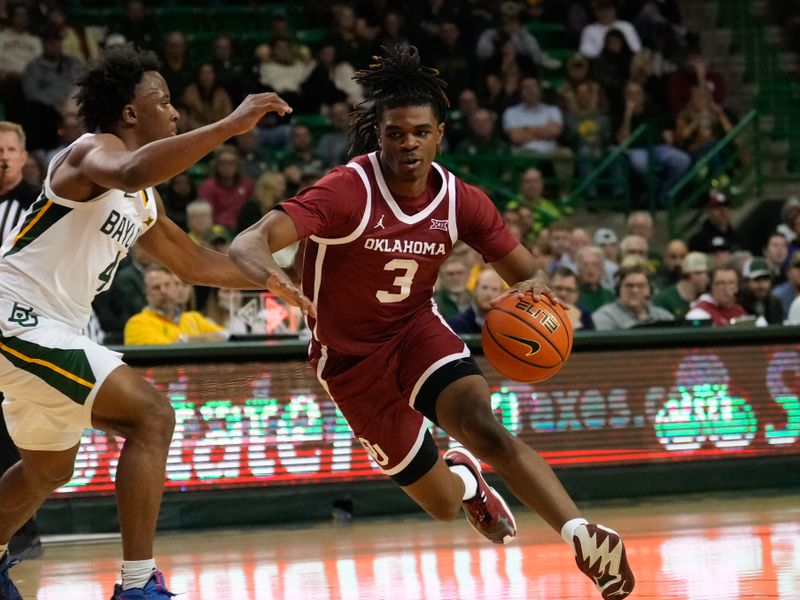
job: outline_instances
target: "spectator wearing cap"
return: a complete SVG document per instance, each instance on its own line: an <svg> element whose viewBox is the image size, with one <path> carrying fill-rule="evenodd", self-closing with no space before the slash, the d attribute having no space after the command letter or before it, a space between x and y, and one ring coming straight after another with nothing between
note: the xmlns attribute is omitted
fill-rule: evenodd
<svg viewBox="0 0 800 600"><path fill-rule="evenodd" d="M566 64L566 81L562 82L556 89L557 104L564 113L573 113L578 110L577 95L578 86L584 83L589 84L589 94L598 110L603 111L608 110L608 100L600 84L592 79L590 75L590 63L588 59L579 53L575 53L568 60Z"/></svg>
<svg viewBox="0 0 800 600"><path fill-rule="evenodd" d="M585 27L581 33L580 46L580 53L590 59L597 58L602 52L607 34L612 29L621 32L631 50L635 53L641 50L641 40L633 25L629 21L618 20L615 5L609 0L598 0L594 5L596 21Z"/></svg>
<svg viewBox="0 0 800 600"><path fill-rule="evenodd" d="M618 262L619 258L619 246L617 234L613 230L606 228L600 228L595 232L592 240L594 245L602 249L604 255L603 264L604 273L602 283L603 287L610 290L615 290L616 275L619 268Z"/></svg>
<svg viewBox="0 0 800 600"><path fill-rule="evenodd" d="M747 316L747 312L737 301L737 295L739 287L739 275L735 268L728 266L715 267L711 272L711 282L710 293L704 293L694 302L686 315L686 320L710 320L714 326L729 326L737 319Z"/></svg>
<svg viewBox="0 0 800 600"><path fill-rule="evenodd" d="M721 266L729 264L733 261L734 255L733 251L727 239L722 236L716 236L710 240L708 254L711 260L711 265L712 269Z"/></svg>
<svg viewBox="0 0 800 600"><path fill-rule="evenodd" d="M579 296L577 305L589 311L593 312L605 304L614 300L614 293L602 286L604 272L603 265L604 255L602 250L596 246L584 246L576 252L577 271L579 282Z"/></svg>
<svg viewBox="0 0 800 600"><path fill-rule="evenodd" d="M689 310L691 304L707 291L709 283L709 268L708 259L705 254L697 252L689 252L680 263L680 277L677 282L661 290L653 300L654 304L669 311L678 320L682 320Z"/></svg>
<svg viewBox="0 0 800 600"><path fill-rule="evenodd" d="M733 227L730 212L730 202L727 196L721 191L714 189L709 193L709 198L706 218L701 225L700 230L689 239L689 250L698 251L710 254L716 250L727 246L727 250L739 250L742 246L742 240ZM723 238L724 244L718 240L714 238Z"/></svg>
<svg viewBox="0 0 800 600"><path fill-rule="evenodd" d="M626 329L653 324L657 322L674 321L673 315L668 311L653 304L650 300L652 293L652 287L646 267L642 265L622 267L619 272L618 298L602 306L593 313L592 317L595 327L599 331Z"/></svg>
<svg viewBox="0 0 800 600"><path fill-rule="evenodd" d="M784 235L776 231L770 235L763 249L763 255L769 267L772 278L773 285L777 285L786 281L786 266L789 255L789 247Z"/></svg>
<svg viewBox="0 0 800 600"><path fill-rule="evenodd" d="M782 304L785 319L788 315L790 307L797 296L800 295L800 250L791 255L786 273L787 281L777 286L772 290L772 294L780 300Z"/></svg>
<svg viewBox="0 0 800 600"><path fill-rule="evenodd" d="M738 302L748 313L766 321L766 324L782 324L784 319L783 306L780 300L771 294L773 282L768 262L763 257L753 257L744 264L742 271L744 281L737 298Z"/></svg>
<svg viewBox="0 0 800 600"><path fill-rule="evenodd" d="M654 276L654 286L660 290L677 283L680 279L682 271L682 263L689 251L687 245L683 240L673 239L667 244L662 265L657 270Z"/></svg>

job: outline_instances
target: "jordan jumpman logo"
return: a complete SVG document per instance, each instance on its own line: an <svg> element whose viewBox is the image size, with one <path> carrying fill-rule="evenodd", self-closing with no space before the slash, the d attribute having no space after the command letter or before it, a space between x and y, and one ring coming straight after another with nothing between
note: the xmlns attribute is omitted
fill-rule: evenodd
<svg viewBox="0 0 800 600"><path fill-rule="evenodd" d="M385 229L383 222L384 217L383 213L375 226L374 227L374 228L378 228Z"/></svg>

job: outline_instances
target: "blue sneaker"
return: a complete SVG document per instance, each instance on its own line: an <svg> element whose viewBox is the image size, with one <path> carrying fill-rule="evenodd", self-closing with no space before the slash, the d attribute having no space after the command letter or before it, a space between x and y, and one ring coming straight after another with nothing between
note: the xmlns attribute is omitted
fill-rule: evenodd
<svg viewBox="0 0 800 600"><path fill-rule="evenodd" d="M159 571L155 571L143 589L137 588L133 588L123 591L121 584L115 584L114 593L111 600L163 600L172 597L176 595L167 590L164 575Z"/></svg>
<svg viewBox="0 0 800 600"><path fill-rule="evenodd" d="M0 561L0 600L23 600L18 590L8 575L8 570L20 562L17 558L11 559L7 551Z"/></svg>

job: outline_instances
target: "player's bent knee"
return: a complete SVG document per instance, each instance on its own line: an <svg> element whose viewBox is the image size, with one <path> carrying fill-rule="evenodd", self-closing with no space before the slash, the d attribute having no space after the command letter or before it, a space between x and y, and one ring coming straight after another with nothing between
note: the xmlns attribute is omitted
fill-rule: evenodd
<svg viewBox="0 0 800 600"><path fill-rule="evenodd" d="M170 445L175 426L175 411L163 395L154 390L148 399L146 405L142 410L141 417L135 429L137 434L146 436L150 442L159 444L159 446Z"/></svg>
<svg viewBox="0 0 800 600"><path fill-rule="evenodd" d="M29 483L31 485L45 493L49 493L65 485L70 482L74 474L74 463L58 462L60 463L39 464L34 467L23 464L23 474Z"/></svg>

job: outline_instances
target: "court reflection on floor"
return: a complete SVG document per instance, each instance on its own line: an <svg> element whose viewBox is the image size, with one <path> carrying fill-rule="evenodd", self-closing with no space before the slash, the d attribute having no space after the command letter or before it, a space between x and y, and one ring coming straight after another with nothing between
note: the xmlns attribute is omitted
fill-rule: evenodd
<svg viewBox="0 0 800 600"><path fill-rule="evenodd" d="M159 565L166 572L172 589L196 600L336 599L471 600L600 598L588 580L578 572L566 546L555 541L541 524L528 517L519 542L508 546L490 546L458 524L440 526L413 519L400 524L379 522L346 528L321 527L298 531L276 530L242 534L236 532L169 535L162 544ZM796 599L800 588L800 524L790 521L759 525L733 525L708 528L675 528L676 519L671 519L666 530L627 534L630 561L636 570L638 583L636 597L656 599L727 600L754 598ZM49 548L44 561L34 561L16 569L25 599L56 600L105 598L111 588L116 559L108 556L112 545Z"/></svg>

